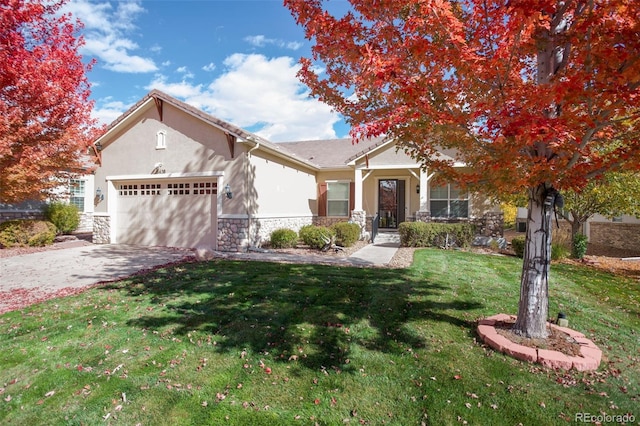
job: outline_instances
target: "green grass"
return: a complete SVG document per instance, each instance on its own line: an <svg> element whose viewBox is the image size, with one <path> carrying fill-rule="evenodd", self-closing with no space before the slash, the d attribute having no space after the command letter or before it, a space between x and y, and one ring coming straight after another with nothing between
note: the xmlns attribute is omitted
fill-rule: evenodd
<svg viewBox="0 0 640 426"><path fill-rule="evenodd" d="M572 328L583 332L603 349L605 358L598 372L555 372L508 358L476 342L475 323L479 318L501 312L515 314L519 291L520 259L448 251L420 250L411 269L394 270L222 261L179 265L90 290L76 296L51 301L0 316L0 424L136 425L272 424L365 424L500 425L563 424L573 421L577 412L640 415L639 361L640 295L638 282L575 266L553 265L550 292L551 316L561 309L567 314Z"/></svg>

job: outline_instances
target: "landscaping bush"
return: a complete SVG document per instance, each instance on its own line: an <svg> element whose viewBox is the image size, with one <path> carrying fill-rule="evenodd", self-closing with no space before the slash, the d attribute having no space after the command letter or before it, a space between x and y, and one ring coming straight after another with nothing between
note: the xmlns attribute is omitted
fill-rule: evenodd
<svg viewBox="0 0 640 426"><path fill-rule="evenodd" d="M38 220L11 220L0 224L0 246L8 248L16 246L43 246L52 244L56 234L56 227L50 222Z"/></svg>
<svg viewBox="0 0 640 426"><path fill-rule="evenodd" d="M517 236L512 239L511 244L516 256L523 258L524 254L525 242L525 236Z"/></svg>
<svg viewBox="0 0 640 426"><path fill-rule="evenodd" d="M311 248L320 249L326 244L326 238L331 238L335 237L334 231L329 228L321 226L311 225L305 225L300 229L299 234L300 239L307 245L311 247Z"/></svg>
<svg viewBox="0 0 640 426"><path fill-rule="evenodd" d="M588 239L586 235L580 234L576 234L573 239L572 248L572 257L576 259L583 259L586 254L588 245Z"/></svg>
<svg viewBox="0 0 640 426"><path fill-rule="evenodd" d="M70 204L59 202L54 202L47 205L44 209L44 215L46 219L55 225L58 233L63 234L69 234L77 229L80 223L80 219L79 212L76 206Z"/></svg>
<svg viewBox="0 0 640 426"><path fill-rule="evenodd" d="M402 246L409 247L469 247L473 240L475 229L473 225L466 223L456 223L452 224L440 223L410 222L402 222L398 228Z"/></svg>
<svg viewBox="0 0 640 426"><path fill-rule="evenodd" d="M356 243L355 242L359 240L360 236L360 226L356 223L341 222L334 224L331 228L336 236L335 243L340 246L345 247L349 247Z"/></svg>
<svg viewBox="0 0 640 426"><path fill-rule="evenodd" d="M551 260L556 261L554 260L559 260L567 258L570 254L571 252L570 250L565 244L561 243L552 243L551 250Z"/></svg>
<svg viewBox="0 0 640 426"><path fill-rule="evenodd" d="M298 235L296 231L289 229L282 228L274 230L270 235L271 246L274 248L291 248L296 246L298 239Z"/></svg>

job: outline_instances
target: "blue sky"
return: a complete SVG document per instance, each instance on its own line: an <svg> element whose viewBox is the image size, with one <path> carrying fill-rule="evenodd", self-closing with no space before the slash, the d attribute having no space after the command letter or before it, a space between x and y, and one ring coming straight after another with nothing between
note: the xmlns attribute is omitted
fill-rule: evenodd
<svg viewBox="0 0 640 426"><path fill-rule="evenodd" d="M280 0L181 0L114 1L88 0L71 0L64 8L84 23L83 35L86 43L81 52L86 59L94 58L98 61L88 76L92 86L92 98L95 102L94 116L107 125L155 87L213 115L274 141L325 139L348 136L348 127L330 107L308 96L309 90L294 76L299 68L298 59L310 54L310 42L304 39L303 32Z"/></svg>

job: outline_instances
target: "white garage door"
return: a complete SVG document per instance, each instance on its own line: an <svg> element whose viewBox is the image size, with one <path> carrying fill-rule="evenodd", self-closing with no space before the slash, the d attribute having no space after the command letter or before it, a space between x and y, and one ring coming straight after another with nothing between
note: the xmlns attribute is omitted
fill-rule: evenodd
<svg viewBox="0 0 640 426"><path fill-rule="evenodd" d="M213 179L203 179L177 180L159 179L157 180L131 181L115 182L118 195L116 213L116 242L124 244L149 245L176 247L192 247L203 246L216 247L217 219L216 211L217 201L217 182Z"/></svg>

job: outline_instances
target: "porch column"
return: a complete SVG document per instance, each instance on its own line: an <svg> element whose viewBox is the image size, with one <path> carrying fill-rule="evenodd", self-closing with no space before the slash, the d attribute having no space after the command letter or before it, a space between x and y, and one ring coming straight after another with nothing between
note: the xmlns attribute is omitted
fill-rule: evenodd
<svg viewBox="0 0 640 426"><path fill-rule="evenodd" d="M363 182L362 169L355 168L354 173L354 208L351 212L350 220L360 226L361 230L360 235L360 239L368 239L366 228L366 213L363 209Z"/></svg>
<svg viewBox="0 0 640 426"><path fill-rule="evenodd" d="M354 171L354 181L355 185L354 192L354 211L361 211L363 210L362 206L363 204L362 200L363 196L363 187L362 170L357 168Z"/></svg>
<svg viewBox="0 0 640 426"><path fill-rule="evenodd" d="M416 221L428 222L430 218L428 190L428 182L431 177L426 170L420 169L419 183L420 187L419 202L419 211L416 212Z"/></svg>

